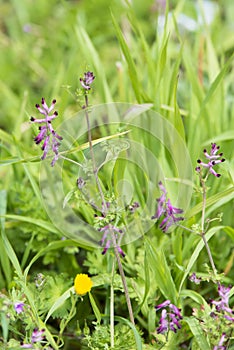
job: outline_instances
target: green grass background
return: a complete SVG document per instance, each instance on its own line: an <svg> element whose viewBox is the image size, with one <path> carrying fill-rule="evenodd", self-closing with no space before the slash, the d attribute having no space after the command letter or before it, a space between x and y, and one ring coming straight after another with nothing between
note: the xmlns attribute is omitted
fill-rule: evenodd
<svg viewBox="0 0 234 350"><path fill-rule="evenodd" d="M31 115L35 115L35 104L45 97L47 101L57 98L60 119L59 123L79 111L80 107L74 99L74 92L79 84L79 78L87 69L93 71L96 77L91 101L92 105L112 102L133 103L151 103L153 110L159 113L175 127L187 146L193 167L202 155L202 150L212 142L220 144L226 160L222 167L222 177L210 179L208 197L208 214L212 216L223 213L222 228L210 230L211 246L216 264L220 271L228 270L227 281L233 284L234 277L233 262L234 233L233 226L234 130L234 37L233 22L234 4L232 0L221 0L213 2L218 9L211 24L204 23L199 25L198 17L204 18L204 1L167 1L165 26L159 28L157 22L160 14L154 1L105 1L64 1L1 0L0 5L0 118L1 162L0 175L2 202L7 192L8 201L6 207L2 206L1 212L14 215L2 222L21 260L19 266L9 245L1 245L3 253L1 257L1 288L10 283L13 275L8 256L20 276L29 262L31 252L41 251L38 256L46 256L45 264L56 263L58 271L66 270L71 274L77 264L73 256L67 263L61 258L66 267L59 265L58 255L49 255L50 248L45 248L42 242L45 237L52 250L69 243L53 243L59 236L57 230L48 220L42 208L37 180L38 167L19 163L21 159L39 158L40 151L33 143L33 131L28 121ZM178 292L187 275L182 268L194 264L196 270L203 270L203 263L207 260L206 253L192 256L195 244L199 252L198 238L183 236L182 231L168 238L157 231L158 236L150 243L146 243L147 258L144 263L156 268L155 279L163 295L172 298L174 289ZM187 214L189 226L199 220L201 211L201 198L195 193ZM128 248L126 269L130 275L136 273L134 247ZM197 23L197 29L193 31L185 28L185 19L180 23L181 13ZM142 182L141 174L136 172L131 180L138 179L135 183L139 198L143 200L140 193ZM173 175L167 155L160 153L161 158L169 177ZM41 245L35 248L31 234L31 226L27 229L26 220L36 225L33 235ZM142 144L150 148L147 137L143 134L138 136ZM147 269L137 273L145 278L147 294ZM163 275L163 266L169 274L167 279L157 277ZM25 251L25 241L30 242L29 248ZM91 218L93 214L88 212L86 218ZM155 246L160 247L159 251L155 251ZM137 258L142 263L143 256ZM193 181L198 184L196 176ZM142 318L141 323L147 327ZM170 271L169 264L174 266ZM116 171L117 177L122 175Z"/></svg>

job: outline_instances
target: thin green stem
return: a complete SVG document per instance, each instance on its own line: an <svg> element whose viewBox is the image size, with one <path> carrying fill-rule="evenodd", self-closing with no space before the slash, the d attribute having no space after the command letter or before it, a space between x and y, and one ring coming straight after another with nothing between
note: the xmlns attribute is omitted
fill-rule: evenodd
<svg viewBox="0 0 234 350"><path fill-rule="evenodd" d="M110 332L111 348L115 349L114 348L114 289L113 285L114 279L115 265L115 261L113 258L112 269L111 275L112 277L112 282L110 288Z"/></svg>
<svg viewBox="0 0 234 350"><path fill-rule="evenodd" d="M85 98L85 114L88 131L88 138L90 153L92 162L93 170L94 175L95 179L98 189L99 193L101 197L102 204L104 207L104 211L107 212L107 208L104 196L100 182L98 176L98 171L94 154L92 142L92 137L91 133L89 117L88 110L88 98L86 93Z"/></svg>
<svg viewBox="0 0 234 350"><path fill-rule="evenodd" d="M88 109L89 106L87 92L85 95L85 105L84 107L87 126L88 132L88 139L93 169L93 171L98 189L101 198L103 209L103 215L106 216L108 211L103 191L100 182L98 175L98 168L97 168L93 149L92 140L91 130L90 125ZM119 254L115 235L114 231L110 228L111 231L112 241L114 249L114 253L117 261L118 267L122 282L124 290L127 305L129 314L130 320L135 325L133 312L130 298L129 294L125 275Z"/></svg>
<svg viewBox="0 0 234 350"><path fill-rule="evenodd" d="M185 226L177 223L177 225L176 226L181 228L185 230L186 231L193 233L196 233L196 231L192 229L188 228Z"/></svg>
<svg viewBox="0 0 234 350"><path fill-rule="evenodd" d="M112 232L112 241L113 243L115 256L118 264L118 267L122 281L123 286L128 309L130 320L132 324L135 324L133 312L129 295L127 284L126 280L125 275L121 261L117 247L117 244L115 235L113 231Z"/></svg>
<svg viewBox="0 0 234 350"><path fill-rule="evenodd" d="M64 156L60 155L60 159L61 158L75 164L81 167L82 168L83 167L81 163L80 165L80 163L73 160Z"/></svg>
<svg viewBox="0 0 234 350"><path fill-rule="evenodd" d="M212 268L214 273L214 276L216 276L217 271L214 263L210 248L206 239L205 234L205 227L204 229L205 223L205 219L206 201L207 197L206 196L206 189L205 180L201 178L200 177L200 181L202 186L202 208L201 227L201 234L200 234L203 240L210 262Z"/></svg>
<svg viewBox="0 0 234 350"><path fill-rule="evenodd" d="M60 330L57 341L57 345L61 344L59 343L62 342L63 342L62 336L63 336L65 328L67 327L67 325L74 316L75 316L76 312L76 299L74 298L71 299L72 305L69 314L67 317L68 318L63 319L63 322L60 323Z"/></svg>

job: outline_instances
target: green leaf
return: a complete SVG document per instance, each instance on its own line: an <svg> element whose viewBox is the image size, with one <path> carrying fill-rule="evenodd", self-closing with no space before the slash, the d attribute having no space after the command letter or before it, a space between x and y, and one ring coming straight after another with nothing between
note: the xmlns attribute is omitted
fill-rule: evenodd
<svg viewBox="0 0 234 350"><path fill-rule="evenodd" d="M99 56L98 52L94 46L93 42L84 28L80 25L78 27L77 25L75 30L80 49L84 48L84 54L89 65L92 64L95 70L96 74L98 74L102 83L101 87L103 90L103 97L105 102L107 103L112 102L112 98L110 89L107 82L105 75L105 70L103 66L103 64Z"/></svg>
<svg viewBox="0 0 234 350"><path fill-rule="evenodd" d="M39 323L40 327L38 328L43 329L45 329L45 332L46 338L50 343L54 350L59 350L59 346L56 343L52 335L44 322L40 319L39 318Z"/></svg>
<svg viewBox="0 0 234 350"><path fill-rule="evenodd" d="M7 342L8 338L9 326L9 321L10 323L9 317L6 316L6 313L1 312L1 320L2 334L4 342Z"/></svg>
<svg viewBox="0 0 234 350"><path fill-rule="evenodd" d="M190 329L194 336L198 345L199 345L200 349L209 350L211 349L210 345L207 340L203 331L202 327L201 327L199 322L196 318L192 317L184 317L183 320L189 325Z"/></svg>
<svg viewBox="0 0 234 350"><path fill-rule="evenodd" d="M90 291L88 294L89 296L90 302L96 318L98 323L100 324L101 320L101 314L95 301L95 300L92 295Z"/></svg>
<svg viewBox="0 0 234 350"><path fill-rule="evenodd" d="M10 260L17 274L21 279L22 277L22 271L17 257L8 239L5 234L3 236L4 246L7 253L8 257Z"/></svg>
<svg viewBox="0 0 234 350"><path fill-rule="evenodd" d="M229 201L230 199L229 195L230 196L232 193L234 196L234 187L231 187L227 189L222 191L208 198L206 202L206 208L208 208L212 205L216 203L220 200L224 200L225 197L227 197ZM202 211L203 202L201 202L195 206L190 210L186 213L186 217L189 218L197 214Z"/></svg>
<svg viewBox="0 0 234 350"><path fill-rule="evenodd" d="M185 280L189 274L199 255L201 251L204 247L204 241L201 239L199 243L197 245L188 263L186 270L182 279L180 285L179 291L181 291L182 286ZM207 242L211 239L216 232L224 228L224 226L217 226L212 228L206 233L205 238Z"/></svg>
<svg viewBox="0 0 234 350"><path fill-rule="evenodd" d="M65 208L67 204L72 197L76 191L76 189L74 188L68 192L64 199L63 204L63 208Z"/></svg>
<svg viewBox="0 0 234 350"><path fill-rule="evenodd" d="M177 295L178 295L173 279L171 275L170 269L167 263L165 256L163 252L160 248L155 249L155 248L147 237L145 237L145 246L147 259L150 266L155 275L154 276L156 282L158 286L165 298L171 300L172 303L176 304L177 300Z"/></svg>
<svg viewBox="0 0 234 350"><path fill-rule="evenodd" d="M24 272L24 277L25 281L27 280L27 276L29 271L31 267L40 257L44 255L48 252L54 250L55 250L66 247L67 246L80 246L78 242L71 240L66 239L68 240L62 240L49 243L48 246L40 250L32 259L27 267Z"/></svg>
<svg viewBox="0 0 234 350"><path fill-rule="evenodd" d="M160 51L161 51L159 55L160 56L159 63L160 68L160 72L163 76L163 72L166 64L167 58L167 50L169 38L169 33L168 35L164 37L162 46Z"/></svg>
<svg viewBox="0 0 234 350"><path fill-rule="evenodd" d="M131 79L132 86L135 93L136 98L138 102L139 103L143 102L142 99L142 93L140 88L141 86L140 82L138 78L137 70L132 57L131 54L130 50L126 42L117 22L113 14L111 12L111 15L114 27L115 27L116 35L119 41L122 50L128 65L130 79Z"/></svg>
<svg viewBox="0 0 234 350"><path fill-rule="evenodd" d="M70 298L71 293L74 293L74 286L72 286L61 295L52 306L48 312L47 317L46 315L45 323L47 322L50 317L58 308L62 306L67 299Z"/></svg>
<svg viewBox="0 0 234 350"><path fill-rule="evenodd" d="M0 225L1 230L0 243L0 250L1 254L0 255L1 267L5 277L8 285L9 285L12 279L12 273L8 255L7 254L4 247L5 227L5 220L4 215L6 214L7 200L7 193L5 190L1 190L0 193Z"/></svg>
<svg viewBox="0 0 234 350"><path fill-rule="evenodd" d="M25 222L36 225L37 226L59 235L60 236L61 236L61 232L51 223L47 221L39 219L32 218L24 216L18 215L14 215L8 214L3 216L5 217L3 218L19 221Z"/></svg>
<svg viewBox="0 0 234 350"><path fill-rule="evenodd" d="M214 142L214 143L218 143L223 141L234 140L234 130L230 130L226 131L216 136L212 136L212 138L205 141L206 142L201 145L204 147L208 145L206 144L210 144Z"/></svg>
<svg viewBox="0 0 234 350"><path fill-rule="evenodd" d="M225 226L223 229L234 242L234 229L233 228L229 226Z"/></svg>
<svg viewBox="0 0 234 350"><path fill-rule="evenodd" d="M124 318L119 316L115 316L114 319L117 321L119 321L124 323L128 325L133 331L136 343L136 350L142 350L142 341L140 336L135 326L131 322Z"/></svg>
<svg viewBox="0 0 234 350"><path fill-rule="evenodd" d="M204 306L207 311L211 312L210 308L205 299L198 293L192 290L191 290L186 289L181 291L180 296L183 298L188 298L193 300L198 304Z"/></svg>
<svg viewBox="0 0 234 350"><path fill-rule="evenodd" d="M201 116L211 98L214 94L220 83L224 77L229 67L233 60L234 56L233 54L228 60L219 73L213 83L212 83L210 88L201 105L200 113L199 116Z"/></svg>
<svg viewBox="0 0 234 350"><path fill-rule="evenodd" d="M135 316L140 311L144 304L147 299L146 299L150 289L150 275L149 266L146 254L145 252L144 259L144 274L145 280L144 282L145 286L144 295L140 304L137 308L137 309L134 313Z"/></svg>
<svg viewBox="0 0 234 350"><path fill-rule="evenodd" d="M13 136L1 129L0 130L0 139L6 143L8 144L12 144L13 138L11 137Z"/></svg>
<svg viewBox="0 0 234 350"><path fill-rule="evenodd" d="M7 281L10 282L11 278L11 272L10 268L9 261L10 260L19 277L22 277L22 271L17 257L5 233L6 204L7 200L6 191L2 190L1 192L0 190L0 212L1 232L0 247L2 248L1 251L1 262L4 269L4 274L6 274ZM9 272L9 276L7 275Z"/></svg>

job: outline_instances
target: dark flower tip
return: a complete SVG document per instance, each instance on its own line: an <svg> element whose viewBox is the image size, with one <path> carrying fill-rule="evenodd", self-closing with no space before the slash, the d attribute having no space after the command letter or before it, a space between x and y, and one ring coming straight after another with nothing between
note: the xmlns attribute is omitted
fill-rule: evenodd
<svg viewBox="0 0 234 350"><path fill-rule="evenodd" d="M51 163L51 166L54 166L55 162L59 159L59 149L60 143L57 141L64 139L54 131L52 124L52 121L58 116L58 112L56 111L51 114L54 108L56 101L57 100L53 99L52 103L49 107L47 104L44 97L41 98L42 107L38 104L35 105L38 110L43 116L43 118L37 119L33 117L29 118L32 122L40 124L38 128L40 133L33 139L37 145L44 141L44 142L41 148L43 150L43 154L41 158L42 160L46 158L48 153L50 150L54 153L54 157Z"/></svg>
<svg viewBox="0 0 234 350"><path fill-rule="evenodd" d="M84 77L82 78L80 78L80 82L82 86L85 90L90 90L91 88L91 86L90 86L93 82L95 78L94 74L92 74L94 73L89 71L85 73L84 72Z"/></svg>
<svg viewBox="0 0 234 350"><path fill-rule="evenodd" d="M224 162L225 160L224 158L220 159L223 155L223 153L220 153L218 154L220 147L215 144L217 143L211 143L211 148L210 152L206 151L208 150L206 149L203 150L205 157L208 161L205 162L199 159L197 161L198 165L199 163L201 167L199 170L200 173L203 169L207 169L207 173L205 175L207 179L209 173L210 173L216 177L220 177L221 175L216 172L213 168L218 164ZM196 169L198 172L198 167Z"/></svg>

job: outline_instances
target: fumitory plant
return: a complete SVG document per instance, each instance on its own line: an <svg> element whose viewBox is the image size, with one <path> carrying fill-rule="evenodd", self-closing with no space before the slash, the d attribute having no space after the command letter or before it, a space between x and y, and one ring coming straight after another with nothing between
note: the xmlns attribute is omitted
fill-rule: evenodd
<svg viewBox="0 0 234 350"><path fill-rule="evenodd" d="M91 87L95 77L93 73L88 70L80 80L82 89L77 92L79 99L83 96L85 102L82 106L84 113L87 125L88 140L90 153L92 170L87 172L87 181L80 177L75 181L81 194L85 194L86 183L90 177L94 177L97 191L99 196L99 200L97 200L98 205L92 201L90 205L94 211L94 226L100 234L100 244L103 248L102 253L104 256L108 251L113 249L114 257L112 270L114 274L116 260L121 278L131 322L134 326L134 319L132 307L125 275L121 260L121 257L125 257L125 253L120 246L122 237L124 234L124 227L122 222L123 229L120 222L121 218L120 213L116 213L115 202L104 190L100 180L93 147L93 143L89 118L89 95L91 91ZM64 157L59 151L60 142L64 138L57 134L52 125L53 120L59 115L56 111L51 114L57 100L53 100L51 106L48 107L44 98L42 98L42 108L36 103L36 107L40 113L44 115L43 119L30 118L31 122L39 124L39 133L34 139L36 144L42 144L41 148L43 152L41 159L43 160L52 153L53 157L51 164L52 168L58 159ZM110 330L111 346L114 347L114 328L113 295L110 299L111 306L110 323ZM77 294L82 294L83 287L78 285L78 278L80 279L83 275L77 275L75 282L75 290ZM129 208L129 216L140 206L135 201ZM82 164L77 163L77 165L82 167ZM68 161L70 160L66 157ZM90 286L92 285L90 281Z"/></svg>
<svg viewBox="0 0 234 350"><path fill-rule="evenodd" d="M74 183L74 187L65 197L63 205L67 204L71 198L79 216L79 206L83 204L92 215L91 221L84 221L86 225L91 223L98 239L95 243L102 249L94 249L86 255L84 265L89 267L90 276L82 270L77 272L72 288L65 275L48 276L38 273L33 283L25 281L31 264L26 269L25 276L20 271L15 281L16 288L10 297L1 294L1 312L5 323L16 329L19 321L26 327L20 328L21 348L44 349L58 349L63 346L67 328L72 327L74 335L69 333L68 337L78 339L81 333L83 348L97 349L97 343L100 349L128 349L122 341L142 349L142 331L138 329L140 324L147 330L147 326L140 315L151 315L150 341L152 346L158 348L177 346L188 346L192 333L201 347L209 349L227 349L232 343L233 334L234 312L230 305L230 296L233 292L232 286L225 286L225 280L222 274L218 274L207 238L210 223L220 218L206 219L207 197L208 189L207 184L210 176L214 176L219 181L221 174L216 171L217 166L225 161L217 143L211 143L211 150L204 149L204 155L208 162L197 160L198 165L195 170L198 176L202 201L201 219L199 224L189 225L184 209L176 207L169 195L166 184L161 179L158 183L160 195L156 200L156 209L153 215L148 212L144 220L151 223L162 236L169 237L171 233L179 231L199 238L201 247L205 247L211 267L207 274L199 275L191 271L194 264L190 264L181 281L181 285L177 291L171 275L163 252L157 252L157 238L155 234L150 242L144 235L142 239L147 248L147 255L140 245L137 249L145 256L139 267L134 261L131 266L131 257L126 246L121 245L129 230L128 222L134 222L137 213L142 207L135 199L121 207L118 196L106 186L101 173L101 167L113 158L117 159L121 149L121 141L115 151L115 146L108 144L108 139L101 140L102 150L107 153L104 161L97 160L94 148L93 131L91 127L89 98L95 78L93 72L87 71L80 79L81 88L77 92L76 96L81 106L86 124L88 142L86 148L90 152L83 152L83 162L71 156L78 150L59 150L66 136L57 132L52 124L58 116L58 112L54 111L56 99L48 106L44 97L41 101L41 106L36 103L36 108L43 117L39 119L31 116L30 123L38 126L37 134L34 138L35 144L41 146L43 163L48 158L52 158L50 164L54 171L62 159L81 170L78 177L69 179ZM190 294L180 290L187 277L189 282L198 286L210 282L217 286L218 295L207 301L193 292L191 297L200 303L191 309L191 313L188 317L183 304L183 295L190 298ZM81 320L82 326L73 324L77 312L77 305L86 305L87 308L91 308L95 318L88 326L86 320ZM108 294L104 316L100 310L100 306L93 296L95 286L105 286ZM121 310L121 303L114 297L119 291L123 292L128 311L129 321L116 316L117 310ZM148 266L150 261L154 261L156 256L158 260L157 272L162 280L160 288L154 283L152 269ZM47 323L50 318L59 319L59 331L56 335ZM125 272L135 268L139 273L132 284ZM175 292L168 291L163 278L167 278ZM58 247L66 243L66 237L62 237L60 242L56 243ZM145 279L145 289L143 293L139 286ZM101 271L104 258L106 271ZM195 329L199 329L198 337ZM40 254L31 260L39 258ZM121 322L115 325L116 320ZM72 247L67 246L68 251ZM127 261L131 267L127 267Z"/></svg>
<svg viewBox="0 0 234 350"><path fill-rule="evenodd" d="M183 350L234 350L234 282L233 176L234 120L233 97L233 0L187 1L151 0L147 1L99 1L97 6L87 1L42 1L13 1L0 1L1 52L0 171L0 349L71 350L148 350L152 349Z"/></svg>

